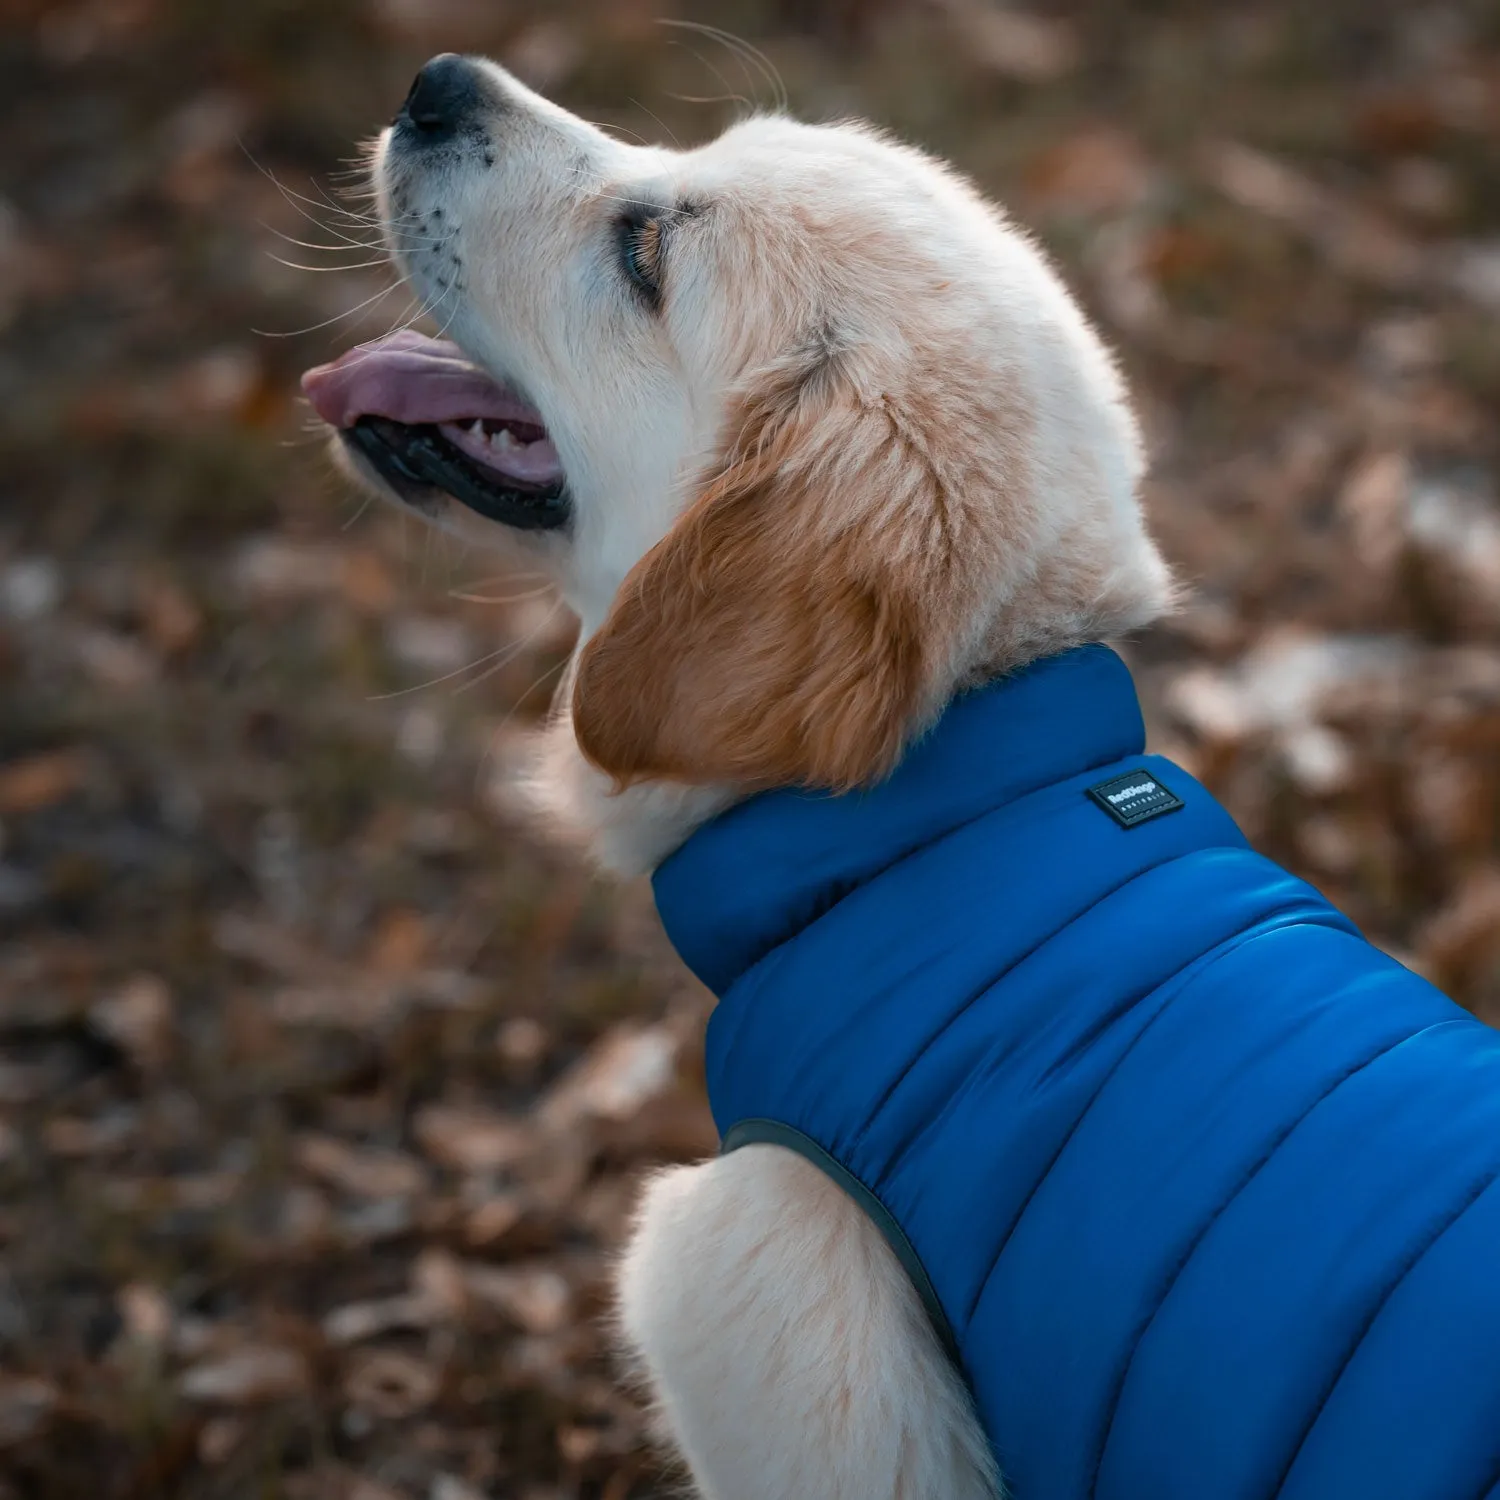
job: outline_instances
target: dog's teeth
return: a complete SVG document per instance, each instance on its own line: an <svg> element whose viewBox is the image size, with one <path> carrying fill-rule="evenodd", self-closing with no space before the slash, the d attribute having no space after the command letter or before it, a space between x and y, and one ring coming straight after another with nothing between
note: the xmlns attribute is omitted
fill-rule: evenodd
<svg viewBox="0 0 1500 1500"><path fill-rule="evenodd" d="M511 450L521 446L514 434L509 428L503 427L490 434L488 440L491 447L500 450Z"/></svg>
<svg viewBox="0 0 1500 1500"><path fill-rule="evenodd" d="M473 436L481 439L485 437L484 424L482 419L473 419L468 425L468 432Z"/></svg>

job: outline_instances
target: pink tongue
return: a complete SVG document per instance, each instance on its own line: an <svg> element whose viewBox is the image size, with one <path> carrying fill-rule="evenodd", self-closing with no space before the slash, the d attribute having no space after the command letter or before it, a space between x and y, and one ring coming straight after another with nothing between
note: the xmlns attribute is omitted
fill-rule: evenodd
<svg viewBox="0 0 1500 1500"><path fill-rule="evenodd" d="M351 426L361 416L376 416L414 425L473 419L514 420L542 426L539 414L469 361L454 344L406 330L351 350L334 362L306 371L301 386L323 421L340 428Z"/></svg>
<svg viewBox="0 0 1500 1500"><path fill-rule="evenodd" d="M563 476L554 446L546 439L497 451L485 438L471 433L466 425L476 419L542 429L541 414L465 358L455 344L406 330L352 350L334 361L306 371L301 387L321 419L336 428L347 428L366 415L410 425L440 424L445 436L477 462L508 476L536 483L558 482Z"/></svg>

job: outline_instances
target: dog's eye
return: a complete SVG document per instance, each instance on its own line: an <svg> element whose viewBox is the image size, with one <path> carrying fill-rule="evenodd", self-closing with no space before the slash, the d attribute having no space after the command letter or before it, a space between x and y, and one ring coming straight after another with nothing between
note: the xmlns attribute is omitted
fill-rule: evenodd
<svg viewBox="0 0 1500 1500"><path fill-rule="evenodd" d="M620 226L620 257L626 274L653 307L659 303L661 295L662 224L658 217L642 220L622 220Z"/></svg>

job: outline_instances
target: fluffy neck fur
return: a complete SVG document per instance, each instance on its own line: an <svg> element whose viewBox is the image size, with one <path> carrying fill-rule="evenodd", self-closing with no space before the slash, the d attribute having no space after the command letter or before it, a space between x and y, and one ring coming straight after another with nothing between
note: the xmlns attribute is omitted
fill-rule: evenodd
<svg viewBox="0 0 1500 1500"><path fill-rule="evenodd" d="M646 781L620 788L581 753L571 721L571 668L524 782L528 804L569 841L580 847L601 870L624 879L649 874L703 824L761 788ZM938 715L955 694L1047 656L1096 641L1113 639L1150 624L1172 606L1173 591L1164 571L1151 570L1145 576L1119 575L1110 580L1114 593L1097 601L1094 614L1068 610L1054 618L993 630L973 662L957 673L938 710Z"/></svg>

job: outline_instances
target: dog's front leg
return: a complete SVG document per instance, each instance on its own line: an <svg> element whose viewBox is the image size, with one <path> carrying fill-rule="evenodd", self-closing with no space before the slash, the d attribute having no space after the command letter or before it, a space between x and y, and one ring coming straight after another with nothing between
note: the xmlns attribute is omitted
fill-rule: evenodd
<svg viewBox="0 0 1500 1500"><path fill-rule="evenodd" d="M625 1336L649 1381L661 1418L706 1500L992 1500L998 1490L989 1449L965 1389L934 1334L909 1278L872 1223L838 1186L802 1158L775 1146L753 1145L704 1165L670 1170L650 1182L619 1279L620 1308Z"/></svg>

